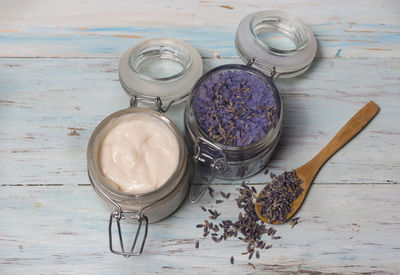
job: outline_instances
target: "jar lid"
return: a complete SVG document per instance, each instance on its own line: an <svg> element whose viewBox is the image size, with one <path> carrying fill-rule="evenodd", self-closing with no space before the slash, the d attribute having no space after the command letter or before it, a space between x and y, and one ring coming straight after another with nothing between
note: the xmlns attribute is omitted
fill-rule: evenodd
<svg viewBox="0 0 400 275"><path fill-rule="evenodd" d="M122 56L119 63L119 78L122 85L125 90L134 100L134 105L139 101L147 105L156 105L158 110L165 111L174 103L178 103L184 101L199 77L201 76L203 70L201 57L197 50L192 46L181 40L169 38L156 38L144 41L126 50ZM161 106L168 106L162 110Z"/></svg>
<svg viewBox="0 0 400 275"><path fill-rule="evenodd" d="M270 10L250 14L241 21L237 29L235 43L236 49L242 60L265 73L269 76L275 78L280 77L285 78L297 76L307 70L316 54L317 46L316 40L311 30L297 18L290 15L286 11ZM274 46L273 39L277 37L285 38L285 45Z"/></svg>

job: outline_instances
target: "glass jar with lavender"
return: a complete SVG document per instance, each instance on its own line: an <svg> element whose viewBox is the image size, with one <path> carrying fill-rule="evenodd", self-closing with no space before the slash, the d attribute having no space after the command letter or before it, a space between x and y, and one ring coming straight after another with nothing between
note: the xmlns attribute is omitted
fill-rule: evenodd
<svg viewBox="0 0 400 275"><path fill-rule="evenodd" d="M215 177L230 179L238 179L248 177L257 173L267 165L279 140L282 128L283 112L281 98L273 81L279 77L283 78L297 76L308 69L316 53L317 46L316 41L310 29L296 18L283 11L262 11L248 15L240 22L236 34L235 45L239 55L246 65L232 64L216 67L199 79L189 96L185 112L185 124L187 135L192 146L194 162L196 171L202 170L211 177L199 193L195 194L193 180L190 197L193 204L199 200Z"/></svg>

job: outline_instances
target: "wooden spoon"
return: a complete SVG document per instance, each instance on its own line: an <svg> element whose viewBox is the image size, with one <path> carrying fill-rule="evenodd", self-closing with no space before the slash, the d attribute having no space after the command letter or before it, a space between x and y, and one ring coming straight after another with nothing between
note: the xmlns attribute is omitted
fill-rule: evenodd
<svg viewBox="0 0 400 275"><path fill-rule="evenodd" d="M286 220L287 221L297 212L303 202L308 191L316 175L325 162L365 127L374 117L378 113L380 109L373 101L370 101L347 122L334 137L315 157L305 164L295 170L296 174L302 181L301 186L303 190L302 194L292 202L292 211L287 215ZM267 223L271 222L260 214L262 203L255 203L255 209L257 214L261 220ZM262 196L262 190L258 195L257 200ZM274 220L273 224L279 224L280 222Z"/></svg>

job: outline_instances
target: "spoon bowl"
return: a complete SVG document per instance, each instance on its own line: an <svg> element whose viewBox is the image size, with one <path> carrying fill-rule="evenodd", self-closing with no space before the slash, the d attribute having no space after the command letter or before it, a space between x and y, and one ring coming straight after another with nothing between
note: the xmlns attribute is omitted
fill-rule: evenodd
<svg viewBox="0 0 400 275"><path fill-rule="evenodd" d="M301 181L300 187L303 189L302 193L292 202L290 211L285 218L287 222L298 210L301 206L316 175L320 169L332 155L333 155L355 136L373 119L380 109L372 100L360 110L344 125L330 142L311 160L302 166L294 170L297 176ZM263 203L258 201L262 198L263 194L261 190L257 197L257 201L255 204L255 210L259 218L266 223L272 223L269 219L260 214ZM271 224L279 224L282 222L276 221Z"/></svg>

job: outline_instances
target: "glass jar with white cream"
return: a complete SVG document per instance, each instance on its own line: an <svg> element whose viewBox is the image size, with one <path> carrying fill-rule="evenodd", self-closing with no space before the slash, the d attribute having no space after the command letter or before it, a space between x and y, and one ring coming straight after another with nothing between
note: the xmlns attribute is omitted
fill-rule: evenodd
<svg viewBox="0 0 400 275"><path fill-rule="evenodd" d="M120 59L119 74L121 83L131 99L129 108L115 112L104 119L93 132L88 144L87 161L89 178L96 192L114 207L109 219L109 240L111 252L127 257L141 255L145 244L149 223L158 221L170 215L178 208L185 198L192 175L192 171L185 142L177 126L164 114L171 105L183 101L202 72L202 63L199 53L190 45L180 40L162 38L145 41L127 50ZM129 249L125 249L120 226L121 220L136 221L138 225L133 243ZM113 223L117 225L120 249L115 249L113 243ZM138 103L156 109L137 107Z"/></svg>

